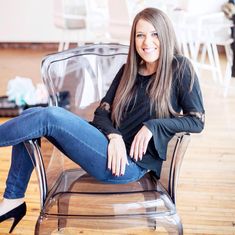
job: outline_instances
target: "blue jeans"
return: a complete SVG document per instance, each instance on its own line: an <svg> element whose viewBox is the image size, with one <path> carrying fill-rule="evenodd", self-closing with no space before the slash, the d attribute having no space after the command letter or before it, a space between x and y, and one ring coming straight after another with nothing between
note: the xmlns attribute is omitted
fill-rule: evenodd
<svg viewBox="0 0 235 235"><path fill-rule="evenodd" d="M139 166L128 156L129 165L126 166L126 170L124 176L113 176L111 171L107 169L107 152L108 140L100 131L78 116L64 109L57 107L45 107L47 108L38 107L25 110L21 115L6 122L0 126L0 146L13 146L12 151L11 167L8 175L4 197L11 199L24 197L25 192L33 169L33 165L30 157L25 147L23 142L27 140L39 138L44 136L73 161L81 166L84 170L97 179L104 182L116 184L121 183L126 183L138 180L140 178L147 172L147 170Z"/></svg>

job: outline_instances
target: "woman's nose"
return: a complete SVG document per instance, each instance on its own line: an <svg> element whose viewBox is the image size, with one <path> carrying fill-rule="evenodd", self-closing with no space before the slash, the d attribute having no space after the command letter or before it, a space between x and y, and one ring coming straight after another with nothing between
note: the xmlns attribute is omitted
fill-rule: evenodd
<svg viewBox="0 0 235 235"><path fill-rule="evenodd" d="M147 45L151 43L152 41L152 39L150 35L146 35L146 36L144 40L144 44Z"/></svg>

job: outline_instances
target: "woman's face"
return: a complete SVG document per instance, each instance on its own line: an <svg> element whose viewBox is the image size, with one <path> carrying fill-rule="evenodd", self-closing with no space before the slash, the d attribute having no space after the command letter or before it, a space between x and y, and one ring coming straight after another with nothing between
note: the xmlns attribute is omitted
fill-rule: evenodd
<svg viewBox="0 0 235 235"><path fill-rule="evenodd" d="M159 58L160 54L160 42L158 38L158 35L153 25L147 21L140 19L137 23L136 28L135 41L136 49L139 55L147 64L150 63L154 63L154 65Z"/></svg>

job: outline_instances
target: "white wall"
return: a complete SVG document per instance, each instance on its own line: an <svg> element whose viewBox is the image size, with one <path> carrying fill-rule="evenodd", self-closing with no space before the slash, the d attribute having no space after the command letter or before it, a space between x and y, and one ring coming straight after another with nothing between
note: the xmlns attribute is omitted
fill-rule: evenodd
<svg viewBox="0 0 235 235"><path fill-rule="evenodd" d="M56 28L53 24L53 0L0 0L0 42L58 42L61 35L60 30ZM178 0L186 8L191 12L202 13L206 12L210 12L219 10L221 6L227 0ZM157 5L161 0L151 0L151 2Z"/></svg>
<svg viewBox="0 0 235 235"><path fill-rule="evenodd" d="M197 13L210 13L214 12L219 11L221 10L221 6L225 3L229 1L226 0L178 0L180 6L184 9L190 12Z"/></svg>
<svg viewBox="0 0 235 235"><path fill-rule="evenodd" d="M0 42L49 42L58 41L60 34L60 30L54 27L53 22L53 0L0 0Z"/></svg>

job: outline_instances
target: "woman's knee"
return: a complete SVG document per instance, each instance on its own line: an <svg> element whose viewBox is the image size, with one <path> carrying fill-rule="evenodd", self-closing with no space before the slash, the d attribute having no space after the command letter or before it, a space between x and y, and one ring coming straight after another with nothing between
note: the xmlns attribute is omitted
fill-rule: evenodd
<svg viewBox="0 0 235 235"><path fill-rule="evenodd" d="M22 111L21 115L28 114L40 111L41 110L45 108L43 107L31 107L33 108L28 108Z"/></svg>
<svg viewBox="0 0 235 235"><path fill-rule="evenodd" d="M54 106L49 106L47 107L42 110L41 110L40 114L42 117L43 118L46 120L50 119L55 120L59 119L57 118L62 118L60 117L64 115L63 114L64 110L62 108Z"/></svg>
<svg viewBox="0 0 235 235"><path fill-rule="evenodd" d="M49 106L49 107L44 108L44 111L43 109L41 113L40 111L41 116L40 118L48 123L49 122L51 124L63 124L66 120L66 122L69 121L69 118L72 113L65 109L60 107L53 106Z"/></svg>
<svg viewBox="0 0 235 235"><path fill-rule="evenodd" d="M46 107L35 107L24 110L21 114L22 115L29 114L38 116L43 119L46 118L50 117L54 117L58 116L58 113L61 112L59 107L53 106L50 106Z"/></svg>

